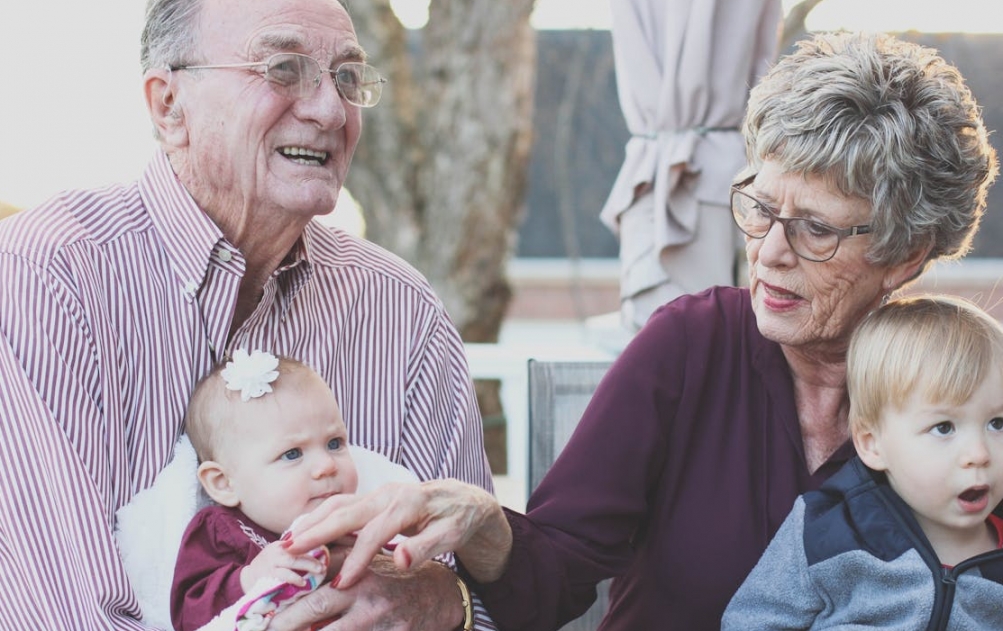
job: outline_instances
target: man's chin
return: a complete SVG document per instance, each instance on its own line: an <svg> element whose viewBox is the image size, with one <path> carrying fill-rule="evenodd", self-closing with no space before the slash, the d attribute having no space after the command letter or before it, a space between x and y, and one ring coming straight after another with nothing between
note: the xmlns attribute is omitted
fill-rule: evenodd
<svg viewBox="0 0 1003 631"><path fill-rule="evenodd" d="M295 216L314 217L330 214L335 208L337 200L337 194L327 190L323 190L307 195L294 195L280 204L289 214ZM296 191L300 193L306 193L309 191Z"/></svg>

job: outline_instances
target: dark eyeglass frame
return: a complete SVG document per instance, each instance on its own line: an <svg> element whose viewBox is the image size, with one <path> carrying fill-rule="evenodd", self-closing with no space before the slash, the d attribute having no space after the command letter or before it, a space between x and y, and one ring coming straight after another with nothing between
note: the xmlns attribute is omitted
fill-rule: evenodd
<svg viewBox="0 0 1003 631"><path fill-rule="evenodd" d="M754 174L731 186L730 202L733 220L739 229L747 236L754 239L763 239L768 235L774 224L779 222L783 227L785 238L792 251L801 258L813 262L826 262L835 256L841 242L844 238L871 233L872 227L869 223L845 228L838 228L811 218L801 217L783 218L768 205L742 190L750 184L758 174ZM812 254L807 255L798 249L796 234L809 234L801 229L803 225L834 234L836 239L831 252L826 255ZM749 200L766 212L771 221L762 234L751 234L744 228L741 218L747 214L739 210L741 197Z"/></svg>
<svg viewBox="0 0 1003 631"><path fill-rule="evenodd" d="M318 88L324 74L330 74L340 96L348 102L358 107L367 108L375 106L380 100L383 86L387 81L375 68L365 63L353 61L343 62L333 69L324 69L320 62L314 58L300 53L283 52L273 54L261 61L225 64L189 65L178 65L169 67L170 71L226 69L253 69L264 78L277 93L288 98L296 99L305 97ZM283 61L295 59L301 68L316 67L316 74L311 77L300 70L298 83L285 83L275 78L276 67ZM345 69L354 69L374 75L373 79L358 86L346 86L343 79L339 78ZM369 95L369 99L361 99L353 95L353 91L361 95Z"/></svg>

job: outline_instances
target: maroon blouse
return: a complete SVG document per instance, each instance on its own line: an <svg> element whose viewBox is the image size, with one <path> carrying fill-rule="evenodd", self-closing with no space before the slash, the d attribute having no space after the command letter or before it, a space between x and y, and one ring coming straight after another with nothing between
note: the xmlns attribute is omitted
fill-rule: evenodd
<svg viewBox="0 0 1003 631"><path fill-rule="evenodd" d="M211 505L195 515L183 536L177 560L171 592L171 610L172 622L177 631L193 631L202 627L227 607L238 601L244 594L240 581L240 570L254 559L267 544L277 540L279 536L254 523L238 509Z"/></svg>
<svg viewBox="0 0 1003 631"><path fill-rule="evenodd" d="M502 580L476 587L500 629L551 630L585 611L594 599L594 585L604 578L616 575L603 631L649 629L699 631L718 631L724 607L754 565L800 494L816 488L854 453L848 441L813 475L808 472L796 413L790 371L779 346L759 334L747 289L715 288L693 296L685 296L661 308L616 361L597 390L568 446L530 499L527 516L508 512L515 538L512 560Z"/></svg>

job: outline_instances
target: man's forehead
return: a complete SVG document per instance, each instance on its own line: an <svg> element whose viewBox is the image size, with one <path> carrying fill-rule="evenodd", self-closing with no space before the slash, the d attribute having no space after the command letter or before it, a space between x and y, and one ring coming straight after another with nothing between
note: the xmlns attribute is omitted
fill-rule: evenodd
<svg viewBox="0 0 1003 631"><path fill-rule="evenodd" d="M250 44L250 53L260 56L276 52L296 52L310 55L322 62L328 59L341 60L365 60L365 53L355 38L354 33L334 38L322 38L306 32L282 30L260 33Z"/></svg>
<svg viewBox="0 0 1003 631"><path fill-rule="evenodd" d="M202 31L207 37L206 45L221 44L226 39L247 53L275 52L282 51L308 53L325 52L333 57L355 58L362 54L351 20L343 6L336 0L206 0L202 23Z"/></svg>

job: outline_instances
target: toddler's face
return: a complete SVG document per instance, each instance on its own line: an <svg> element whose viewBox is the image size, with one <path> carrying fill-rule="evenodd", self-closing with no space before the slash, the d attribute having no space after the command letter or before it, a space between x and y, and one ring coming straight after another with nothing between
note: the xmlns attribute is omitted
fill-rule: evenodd
<svg viewBox="0 0 1003 631"><path fill-rule="evenodd" d="M937 549L939 542L959 542L986 530L985 520L1003 497L1003 388L1000 381L1003 374L998 365L967 402L960 406L939 404L928 401L924 392L914 392L901 409L886 408L872 439L877 455L874 462L864 461L873 468L886 471L890 485L912 509L924 532Z"/></svg>
<svg viewBox="0 0 1003 631"><path fill-rule="evenodd" d="M243 404L234 422L238 430L222 448L218 460L225 470L245 514L264 528L280 534L300 515L311 510L332 495L355 492L357 485L357 471L348 450L347 431L335 398L322 381L310 381L307 387L290 388L286 387Z"/></svg>

